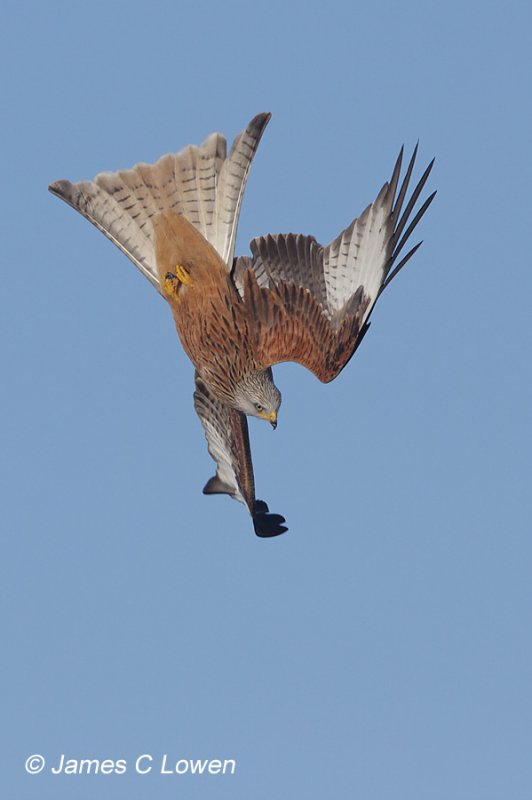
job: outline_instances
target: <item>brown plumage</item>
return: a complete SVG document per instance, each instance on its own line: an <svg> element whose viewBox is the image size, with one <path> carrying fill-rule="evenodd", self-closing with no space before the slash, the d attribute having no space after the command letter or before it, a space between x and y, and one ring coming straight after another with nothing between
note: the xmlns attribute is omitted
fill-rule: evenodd
<svg viewBox="0 0 532 800"><path fill-rule="evenodd" d="M350 309L335 330L309 289L291 283L273 284L272 288L260 288L252 268L247 268L244 275L244 301L240 297L226 266L214 249L186 219L172 211L165 211L154 217L155 253L160 283L173 314L178 333L184 348L199 374L220 400L235 408L237 386L248 377L282 361L294 361L309 369L323 382L329 382L338 374L349 359L356 345L370 301L360 286L350 303ZM179 266L189 275L189 284L172 279Z"/></svg>
<svg viewBox="0 0 532 800"><path fill-rule="evenodd" d="M323 383L333 380L346 365L368 330L370 314L380 294L419 248L418 243L398 262L401 251L435 195L430 195L414 215L414 208L432 169L432 161L407 200L408 189L417 151L416 147L401 184L402 149L389 182L385 183L374 202L327 246L320 245L313 237L296 234L267 235L251 240L251 256L233 257L239 211L251 162L270 115L258 114L236 138L228 155L224 137L214 133L202 144L162 158L154 165L139 164L131 170L100 174L92 181L57 181L49 189L79 211L126 253L170 305L182 344L196 369L194 404L205 430L209 451L217 465L217 473L205 486L204 493L225 493L248 505L257 535L271 537L286 531L282 516L269 513L268 506L256 498L246 415L260 416L275 425L281 397L273 381L271 366L282 361L294 361L310 369Z"/></svg>
<svg viewBox="0 0 532 800"><path fill-rule="evenodd" d="M352 355L363 327L365 313L371 302L360 286L353 298L350 311L335 330L316 299L307 288L293 284L273 284L272 288L261 288L252 269L248 268L244 276L244 289L245 305L250 318L251 342L258 369L286 361L296 362L310 370L321 382L328 383L338 375Z"/></svg>
<svg viewBox="0 0 532 800"><path fill-rule="evenodd" d="M199 374L219 399L232 407L236 405L235 391L238 384L245 378L261 369L254 356L249 329L249 315L236 290L227 267L216 251L186 218L171 211L165 211L154 217L155 254L160 283L163 288L163 295L170 305L178 333L184 348ZM166 275L174 275L176 268L182 267L189 276L189 285L168 279Z"/></svg>

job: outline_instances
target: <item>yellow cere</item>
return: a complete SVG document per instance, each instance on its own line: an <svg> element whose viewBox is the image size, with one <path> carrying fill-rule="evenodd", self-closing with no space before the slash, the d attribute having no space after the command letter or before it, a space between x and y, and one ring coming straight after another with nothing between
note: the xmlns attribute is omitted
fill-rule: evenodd
<svg viewBox="0 0 532 800"><path fill-rule="evenodd" d="M275 411L274 411L269 414L268 414L264 412L259 414L259 418L260 417L272 423L277 421L277 415Z"/></svg>

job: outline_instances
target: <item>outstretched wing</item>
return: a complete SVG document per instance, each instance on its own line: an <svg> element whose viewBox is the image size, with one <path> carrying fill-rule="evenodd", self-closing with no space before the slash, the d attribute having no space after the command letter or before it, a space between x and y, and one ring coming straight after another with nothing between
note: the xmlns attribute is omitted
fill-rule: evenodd
<svg viewBox="0 0 532 800"><path fill-rule="evenodd" d="M67 180L60 180L48 186L51 192L67 202L89 220L123 251L160 292L160 287L155 261L152 219L156 214L170 209L186 217L201 233L217 251L227 264L232 265L238 219L244 190L252 160L271 114L263 113L256 116L234 140L230 153L226 156L226 140L220 133L213 133L199 146L189 146L177 153L164 156L153 165L139 164L130 170L100 173L94 179L73 184Z"/></svg>
<svg viewBox="0 0 532 800"><path fill-rule="evenodd" d="M246 505L252 517L256 534L261 537L271 537L284 533L287 529L283 524L286 520L280 515L270 513L266 502L255 499L255 488L247 421L245 415L224 405L216 398L196 373L195 382L194 405L205 431L209 452L217 466L217 472L207 483L203 490L205 494L227 494Z"/></svg>
<svg viewBox="0 0 532 800"><path fill-rule="evenodd" d="M375 201L325 248L312 237L292 234L269 235L251 240L252 257L237 258L233 268L233 279L250 313L254 345L259 361L264 368L281 361L294 361L308 368L323 382L329 382L338 375L355 351L369 325L368 318L381 292L414 254L422 242L417 244L397 263L406 242L434 198L435 192L429 196L413 216L414 208L432 168L432 161L426 169L403 209L417 152L416 146L398 192L403 150L399 154L391 179L382 188Z"/></svg>

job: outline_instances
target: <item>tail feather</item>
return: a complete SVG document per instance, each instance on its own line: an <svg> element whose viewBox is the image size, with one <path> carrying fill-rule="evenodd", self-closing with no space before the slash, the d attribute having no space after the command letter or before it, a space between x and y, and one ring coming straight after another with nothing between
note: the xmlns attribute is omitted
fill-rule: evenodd
<svg viewBox="0 0 532 800"><path fill-rule="evenodd" d="M155 216L169 210L186 217L217 251L227 266L232 264L238 219L244 190L252 160L263 132L271 115L264 113L256 116L236 138L228 156L226 156L226 140L220 133L211 134L200 146L189 146L176 154L165 155L154 164L138 164L133 169L100 173L92 180L73 183L64 179L50 185L49 190L69 204L89 220L125 253L160 292L161 288L155 260L153 222Z"/></svg>

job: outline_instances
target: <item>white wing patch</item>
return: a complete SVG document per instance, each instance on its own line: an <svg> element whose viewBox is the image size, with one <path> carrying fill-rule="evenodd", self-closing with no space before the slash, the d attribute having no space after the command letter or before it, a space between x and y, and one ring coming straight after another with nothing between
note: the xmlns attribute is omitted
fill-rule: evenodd
<svg viewBox="0 0 532 800"><path fill-rule="evenodd" d="M361 296L369 300L362 324L367 320L380 293L412 256L421 243L412 248L397 266L391 271L403 246L432 201L436 193L430 195L411 219L415 205L431 171L433 161L427 168L410 196L403 213L401 213L417 153L416 146L399 191L396 197L403 153L401 149L390 181L385 183L374 202L327 246L320 245L314 237L300 234L271 234L253 239L250 244L252 256L239 257L235 262L232 275L240 295L244 298L243 279L246 269L252 268L261 287L269 288L281 284L293 284L307 289L319 303L324 314L334 328L339 328L344 319L355 310L353 306Z"/></svg>
<svg viewBox="0 0 532 800"><path fill-rule="evenodd" d="M391 231L388 185L386 184L376 200L335 239L323 249L323 269L327 295L327 303L331 315L341 310L355 292L359 286L363 286L365 295L371 298L371 306L378 295L382 281L384 268L387 258L386 249Z"/></svg>

